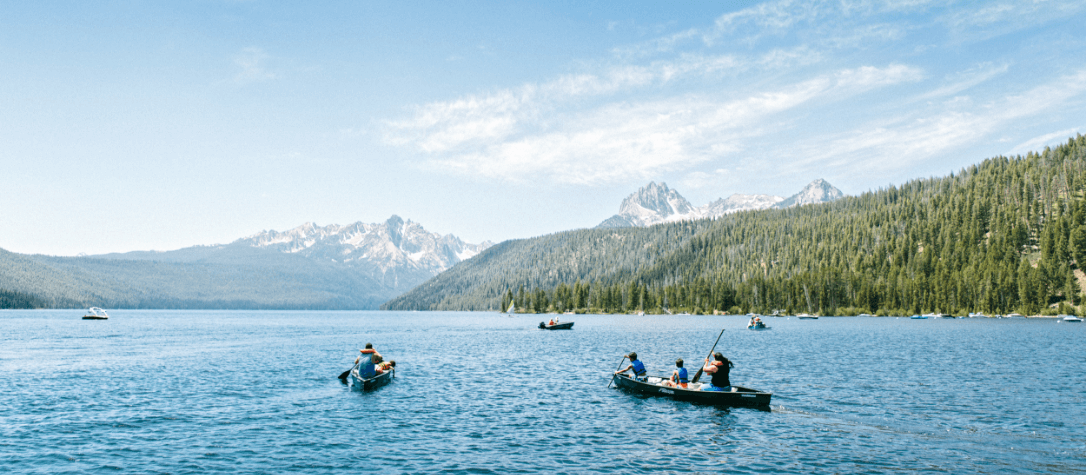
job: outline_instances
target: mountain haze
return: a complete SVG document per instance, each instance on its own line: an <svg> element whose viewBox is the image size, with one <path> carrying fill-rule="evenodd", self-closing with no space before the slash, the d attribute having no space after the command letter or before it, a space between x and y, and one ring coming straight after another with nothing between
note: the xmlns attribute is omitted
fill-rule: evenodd
<svg viewBox="0 0 1086 475"><path fill-rule="evenodd" d="M0 289L37 296L49 306L64 307L98 306L117 308L284 308L370 309L489 247L492 243L468 244L454 236L429 233L419 224L394 216L382 223L320 226L309 223L284 232L266 231L224 245L200 246L165 252L145 251L82 257L58 257L0 252Z"/></svg>

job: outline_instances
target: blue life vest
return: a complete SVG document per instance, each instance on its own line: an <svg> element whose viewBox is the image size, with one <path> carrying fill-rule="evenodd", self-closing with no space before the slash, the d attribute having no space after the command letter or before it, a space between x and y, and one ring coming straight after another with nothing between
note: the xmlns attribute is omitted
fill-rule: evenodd
<svg viewBox="0 0 1086 475"><path fill-rule="evenodd" d="M636 377L642 377L646 375L646 370L644 364L639 360L632 360L631 364L633 368L633 371Z"/></svg>
<svg viewBox="0 0 1086 475"><path fill-rule="evenodd" d="M684 368L678 368L678 382L681 383L688 383L688 374L687 369L683 367Z"/></svg>

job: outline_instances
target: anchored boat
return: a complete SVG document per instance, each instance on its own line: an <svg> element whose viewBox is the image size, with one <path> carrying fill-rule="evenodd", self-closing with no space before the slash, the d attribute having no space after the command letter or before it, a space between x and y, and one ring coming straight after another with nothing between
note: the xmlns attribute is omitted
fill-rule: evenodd
<svg viewBox="0 0 1086 475"><path fill-rule="evenodd" d="M677 400L690 401L726 406L767 408L770 404L772 393L732 385L733 392L700 391L701 390L660 386L659 383L668 379L660 377L650 377L645 381L635 380L624 374L613 375L613 380L618 387L629 392L662 397L666 397ZM698 383L691 383L691 387L702 385Z"/></svg>
<svg viewBox="0 0 1086 475"><path fill-rule="evenodd" d="M96 307L91 307L88 311L88 313L81 318L84 320L107 320L109 317L107 313L103 309Z"/></svg>

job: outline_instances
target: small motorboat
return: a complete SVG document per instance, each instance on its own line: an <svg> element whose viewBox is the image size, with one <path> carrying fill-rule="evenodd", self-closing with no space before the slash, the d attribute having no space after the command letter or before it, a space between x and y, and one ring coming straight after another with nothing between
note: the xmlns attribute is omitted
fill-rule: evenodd
<svg viewBox="0 0 1086 475"><path fill-rule="evenodd" d="M930 318L926 315L913 315L909 318L912 319L927 319Z"/></svg>
<svg viewBox="0 0 1086 475"><path fill-rule="evenodd" d="M373 390L388 384L395 376L395 368L376 375L369 378L364 378L360 377L357 366L351 370L346 382L350 386L351 390L364 392Z"/></svg>
<svg viewBox="0 0 1086 475"><path fill-rule="evenodd" d="M96 307L92 307L87 311L89 312L82 317L83 320L106 320L110 317L103 309Z"/></svg>
<svg viewBox="0 0 1086 475"><path fill-rule="evenodd" d="M798 320L799 319L817 319L820 318L816 315L812 315L804 313L797 315Z"/></svg>
<svg viewBox="0 0 1086 475"><path fill-rule="evenodd" d="M689 389L662 386L659 384L668 378L658 377L650 377L645 381L634 380L625 374L613 374L613 380L619 388L629 392L653 396L666 397L677 400L697 402L724 406L768 408L771 401L772 393L732 385L733 392L700 391L692 387L702 387L702 383L691 383Z"/></svg>
<svg viewBox="0 0 1086 475"><path fill-rule="evenodd" d="M549 325L544 322L540 322L539 329L552 330L568 330L573 328L574 322L567 322L557 323L553 325Z"/></svg>
<svg viewBox="0 0 1086 475"><path fill-rule="evenodd" d="M1082 318L1070 315L1064 315L1061 320L1062 322L1069 323L1078 323L1082 322Z"/></svg>

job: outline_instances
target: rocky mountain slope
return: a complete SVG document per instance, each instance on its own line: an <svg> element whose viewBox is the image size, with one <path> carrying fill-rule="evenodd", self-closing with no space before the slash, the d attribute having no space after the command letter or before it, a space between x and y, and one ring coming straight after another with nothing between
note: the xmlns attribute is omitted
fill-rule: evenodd
<svg viewBox="0 0 1086 475"><path fill-rule="evenodd" d="M668 222L717 217L741 211L776 208L780 209L802 205L829 202L845 196L842 192L821 178L809 184L798 193L786 199L778 196L759 194L750 195L734 194L725 199L720 199L700 207L694 207L676 191L668 188L666 184L651 182L626 198L621 204L619 213L605 220L596 227L607 228L645 226Z"/></svg>
<svg viewBox="0 0 1086 475"><path fill-rule="evenodd" d="M18 254L0 251L0 289L32 295L54 307L97 306L115 308L237 308L372 309L487 248L492 243L468 244L453 236L427 232L421 225L393 216L383 223L319 226L309 223L284 232L266 231L224 245L198 246L168 252L145 251L82 257L61 257Z"/></svg>

